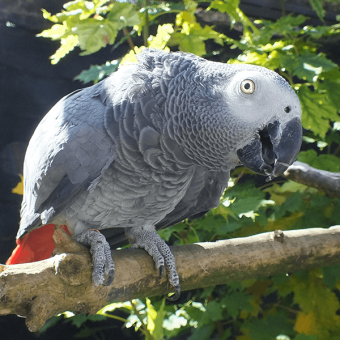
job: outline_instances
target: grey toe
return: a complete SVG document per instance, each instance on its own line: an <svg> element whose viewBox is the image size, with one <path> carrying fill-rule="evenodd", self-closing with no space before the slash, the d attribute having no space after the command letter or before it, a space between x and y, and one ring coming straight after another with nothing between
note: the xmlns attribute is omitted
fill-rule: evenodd
<svg viewBox="0 0 340 340"><path fill-rule="evenodd" d="M115 268L111 253L110 247L103 234L95 230L89 230L84 232L76 237L76 240L83 245L90 246L90 251L92 255L92 262L93 266L92 279L93 285L96 286L102 285L107 286L111 284L114 278L114 272ZM104 272L108 277L105 283L104 282L105 277Z"/></svg>
<svg viewBox="0 0 340 340"><path fill-rule="evenodd" d="M170 284L175 288L175 294L169 299L173 300L177 299L180 295L180 288L179 277L177 272L175 263L175 259L169 247L162 238L158 235L156 231L146 230L142 227L138 228L131 228L126 230L126 233L129 239L133 244L133 247L137 247L142 248L148 252L155 262L155 266L158 271L161 278L163 277L164 273L164 266L166 270L167 270Z"/></svg>

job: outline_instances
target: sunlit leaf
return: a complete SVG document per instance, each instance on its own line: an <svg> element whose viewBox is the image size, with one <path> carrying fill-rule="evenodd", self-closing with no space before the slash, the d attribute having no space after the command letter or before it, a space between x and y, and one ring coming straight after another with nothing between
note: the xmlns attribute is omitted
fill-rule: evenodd
<svg viewBox="0 0 340 340"><path fill-rule="evenodd" d="M330 128L330 119L335 121L339 119L336 108L331 104L326 94L323 94L318 92L312 91L305 85L301 85L298 91L298 95L301 103L302 109L302 123L303 127L312 131L316 134L320 135L321 137L325 137L326 133Z"/></svg>
<svg viewBox="0 0 340 340"><path fill-rule="evenodd" d="M103 65L93 65L87 70L82 71L79 75L74 78L77 79L83 82L83 83L87 83L92 81L96 83L102 79L107 75L111 74L112 72L116 71L119 65L119 61L118 60L114 60L110 62L107 62Z"/></svg>
<svg viewBox="0 0 340 340"><path fill-rule="evenodd" d="M134 5L130 3L124 2L120 2L116 1L115 3L114 1L113 7L110 12L107 18L107 19L113 23L117 30L121 29L121 28L130 26L139 25L140 24L142 19L140 14L134 10Z"/></svg>
<svg viewBox="0 0 340 340"><path fill-rule="evenodd" d="M73 35L68 35L66 38L62 38L60 47L57 50L50 58L52 64L57 64L60 60L77 46L79 42L77 36Z"/></svg>
<svg viewBox="0 0 340 340"><path fill-rule="evenodd" d="M146 297L147 315L147 328L153 336L155 340L162 340L163 338L163 323L165 314L166 314L164 310L165 302L165 298L163 298L162 303L160 307L157 311L151 303L151 301L147 298Z"/></svg>
<svg viewBox="0 0 340 340"><path fill-rule="evenodd" d="M313 82L315 77L319 76L323 72L327 72L336 68L338 66L328 59L327 59L325 55L321 53L317 54L308 52L305 52L300 55L296 55L282 54L280 58L283 67L290 71L295 75L300 78L308 81Z"/></svg>

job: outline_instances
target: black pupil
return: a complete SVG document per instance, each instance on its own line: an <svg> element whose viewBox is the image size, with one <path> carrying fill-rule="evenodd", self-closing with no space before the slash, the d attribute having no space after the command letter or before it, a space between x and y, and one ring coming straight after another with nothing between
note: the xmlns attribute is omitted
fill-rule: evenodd
<svg viewBox="0 0 340 340"><path fill-rule="evenodd" d="M251 86L250 83L246 83L244 86L245 89L248 90L249 90Z"/></svg>
<svg viewBox="0 0 340 340"><path fill-rule="evenodd" d="M291 111L291 107L290 106L286 106L288 107L285 107L284 111L287 113L289 113Z"/></svg>

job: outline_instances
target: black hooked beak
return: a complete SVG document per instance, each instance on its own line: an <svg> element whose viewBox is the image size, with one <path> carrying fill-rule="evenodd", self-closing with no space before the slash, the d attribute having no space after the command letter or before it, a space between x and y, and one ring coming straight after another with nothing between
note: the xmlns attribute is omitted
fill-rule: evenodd
<svg viewBox="0 0 340 340"><path fill-rule="evenodd" d="M268 124L268 126L259 132L259 138L254 140L242 148L237 151L237 155L244 166L258 174L269 176L268 180L278 176L284 172L295 160L300 150L302 139L302 127L300 119L294 118L282 127L278 121Z"/></svg>

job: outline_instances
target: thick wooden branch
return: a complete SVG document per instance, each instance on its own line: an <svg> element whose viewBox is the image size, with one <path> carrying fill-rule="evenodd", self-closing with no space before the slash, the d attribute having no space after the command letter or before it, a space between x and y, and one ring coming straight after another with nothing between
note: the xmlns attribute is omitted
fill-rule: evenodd
<svg viewBox="0 0 340 340"><path fill-rule="evenodd" d="M325 193L331 197L340 197L340 173L336 173L317 169L312 167L307 164L297 161L287 169L283 176L294 181L325 192Z"/></svg>
<svg viewBox="0 0 340 340"><path fill-rule="evenodd" d="M66 237L61 231L57 229L55 237L59 249L68 253L60 254L46 260L34 263L8 266L0 265L0 315L13 314L25 316L27 325L30 331L36 331L44 324L46 320L56 314L67 310L80 313L94 313L108 303L149 296L164 295L172 290L165 278L159 280L152 260L145 251L136 249L114 250L113 255L116 266L116 277L109 287L91 287L91 259L88 251ZM308 229L282 232L278 231L261 234L249 237L219 241L212 243L199 243L191 245L171 247L175 256L182 289L187 290L221 284L246 279L263 277L280 273L292 272L313 267L340 264L340 225L327 229Z"/></svg>

